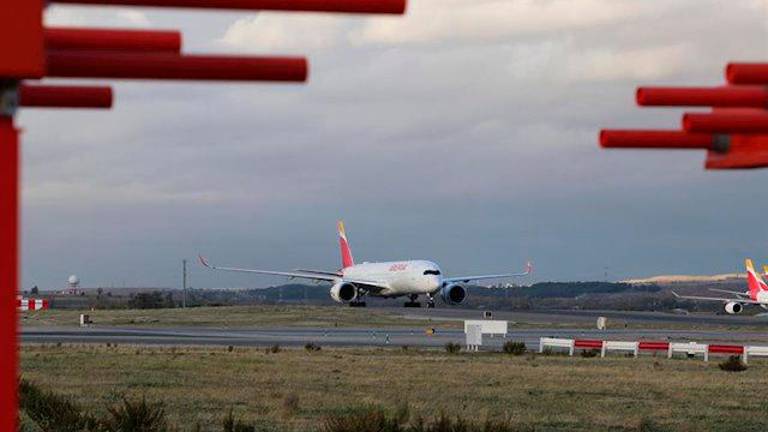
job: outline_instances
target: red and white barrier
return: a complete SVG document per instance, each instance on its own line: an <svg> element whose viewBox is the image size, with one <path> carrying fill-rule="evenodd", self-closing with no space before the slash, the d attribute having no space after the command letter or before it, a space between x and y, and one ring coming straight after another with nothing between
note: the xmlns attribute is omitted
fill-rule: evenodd
<svg viewBox="0 0 768 432"><path fill-rule="evenodd" d="M569 355L573 356L576 349L589 350L600 350L602 358L610 351L624 351L633 353L636 358L642 351L661 352L666 352L669 359L676 353L684 353L689 356L702 355L705 361L709 360L709 354L737 355L743 357L745 364L750 356L759 356L768 357L768 346L750 346L715 344L703 344L695 342L680 343L660 341L606 341L600 340L549 338L541 337L540 341L539 352L542 353L546 347L568 349Z"/></svg>
<svg viewBox="0 0 768 432"><path fill-rule="evenodd" d="M16 301L18 311L28 311L45 310L49 309L49 304L48 300L44 299L24 298L18 297Z"/></svg>

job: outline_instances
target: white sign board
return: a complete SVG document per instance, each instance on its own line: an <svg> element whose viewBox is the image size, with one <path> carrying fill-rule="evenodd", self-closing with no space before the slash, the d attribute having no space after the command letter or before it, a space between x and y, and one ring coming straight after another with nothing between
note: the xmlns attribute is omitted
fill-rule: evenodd
<svg viewBox="0 0 768 432"><path fill-rule="evenodd" d="M465 333L468 333L469 326L479 326L482 334L493 334L506 335L508 331L508 321L490 320L466 320L465 323Z"/></svg>
<svg viewBox="0 0 768 432"><path fill-rule="evenodd" d="M466 328L466 344L469 351L478 351L478 347L482 345L482 337L481 326L475 325L471 325Z"/></svg>

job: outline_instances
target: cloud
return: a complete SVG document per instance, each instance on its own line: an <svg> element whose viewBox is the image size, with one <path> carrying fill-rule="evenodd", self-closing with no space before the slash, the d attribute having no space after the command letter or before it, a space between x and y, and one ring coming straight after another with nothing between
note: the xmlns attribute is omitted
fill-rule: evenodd
<svg viewBox="0 0 768 432"><path fill-rule="evenodd" d="M720 0L581 0L565 1L415 0L404 17L348 17L267 13L255 15L139 9L146 19L122 15L117 8L49 7L47 20L76 25L146 25L184 30L185 50L308 54L313 66L308 84L116 82L116 104L110 112L23 110L19 120L24 132L24 279L44 286L62 281L73 272L106 283L136 280L136 268L144 269L141 281L174 286L178 258L204 251L227 263L282 268L298 265L335 268L333 223L340 215L348 219L356 251L366 259L420 256L437 259L452 273L506 269L511 264L535 258L542 278L588 277L608 264L617 277L663 271L716 272L762 242L749 228L755 213L731 212L745 202L763 203L753 185L765 183L767 172L711 173L702 171L703 152L612 152L598 149L596 133L602 127L679 127L679 115L666 110L637 109L632 96L639 84L714 85L722 82L722 66L730 59L763 59L768 48L764 15L755 12L764 2L732 2L726 8ZM196 286L239 285L258 286L272 281L200 273L194 275Z"/></svg>
<svg viewBox="0 0 768 432"><path fill-rule="evenodd" d="M327 49L336 45L343 38L344 26L344 20L335 17L323 15L300 15L286 16L271 14L261 14L238 19L228 27L218 42L224 45L250 51L283 52L305 52L309 50Z"/></svg>
<svg viewBox="0 0 768 432"><path fill-rule="evenodd" d="M81 26L104 27L119 27L138 28L151 27L152 23L147 14L135 9L121 7L107 8L108 9L79 6L60 6L54 5L46 8L44 16L45 24L49 26Z"/></svg>
<svg viewBox="0 0 768 432"><path fill-rule="evenodd" d="M623 0L479 0L423 0L412 3L408 18L400 20L379 20L371 21L357 33L355 39L368 43L402 44L407 43L430 43L470 39L481 40L498 40L526 34L541 34L592 27L600 24L615 23L660 8L658 3Z"/></svg>

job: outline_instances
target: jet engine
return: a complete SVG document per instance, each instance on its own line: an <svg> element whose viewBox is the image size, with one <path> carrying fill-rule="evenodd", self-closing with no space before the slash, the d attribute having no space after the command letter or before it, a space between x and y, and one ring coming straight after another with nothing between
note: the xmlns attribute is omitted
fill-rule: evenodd
<svg viewBox="0 0 768 432"><path fill-rule="evenodd" d="M441 290L441 296L444 302L451 305L458 305L462 303L467 297L467 289L461 284L449 284L444 286Z"/></svg>
<svg viewBox="0 0 768 432"><path fill-rule="evenodd" d="M330 295L335 302L344 303L354 301L358 296L358 289L354 284L345 282L340 282L333 285L330 290Z"/></svg>
<svg viewBox="0 0 768 432"><path fill-rule="evenodd" d="M743 305L737 302L729 302L727 303L726 303L724 308L726 313L730 314L732 315L741 313L743 310Z"/></svg>

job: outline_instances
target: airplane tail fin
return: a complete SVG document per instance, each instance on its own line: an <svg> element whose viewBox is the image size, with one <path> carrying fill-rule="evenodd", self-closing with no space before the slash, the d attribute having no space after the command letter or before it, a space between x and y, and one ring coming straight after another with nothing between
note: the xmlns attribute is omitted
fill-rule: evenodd
<svg viewBox="0 0 768 432"><path fill-rule="evenodd" d="M529 261L526 264L525 273L528 275L532 274L534 270L533 262Z"/></svg>
<svg viewBox="0 0 768 432"><path fill-rule="evenodd" d="M745 264L747 272L747 280L749 291L750 297L756 301L758 292L763 291L768 291L768 287L759 274L755 272L754 266L751 259L746 259Z"/></svg>
<svg viewBox="0 0 768 432"><path fill-rule="evenodd" d="M338 229L340 249L341 256L342 262L342 268L354 266L354 260L352 254L346 235L343 221L339 220L338 223Z"/></svg>

